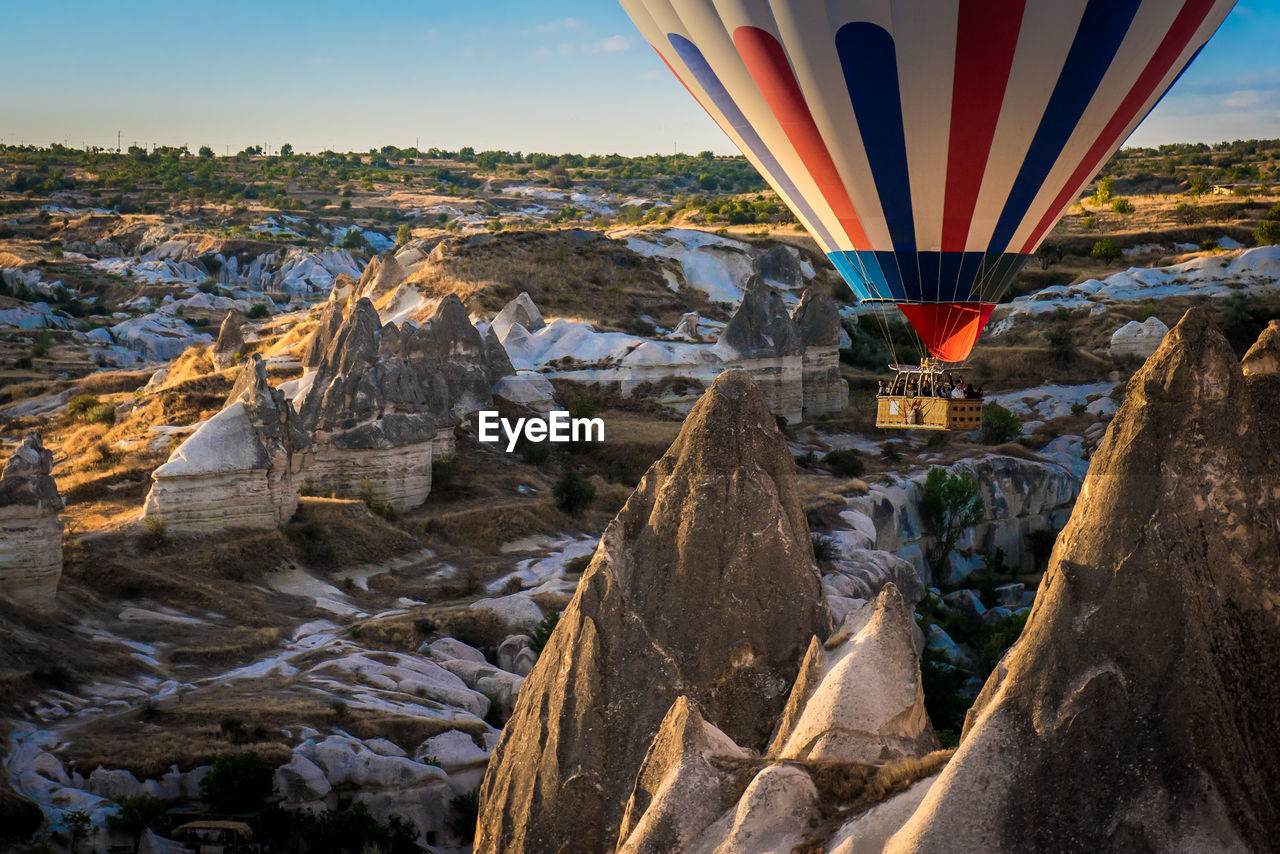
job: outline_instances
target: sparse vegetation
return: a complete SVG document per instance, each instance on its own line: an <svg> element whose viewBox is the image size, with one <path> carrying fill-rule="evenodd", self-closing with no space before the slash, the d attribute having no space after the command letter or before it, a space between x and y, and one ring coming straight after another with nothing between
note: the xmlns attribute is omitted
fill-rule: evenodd
<svg viewBox="0 0 1280 854"><path fill-rule="evenodd" d="M534 628L531 634L530 647L535 653L541 654L559 622L560 612L554 610L547 613L543 620Z"/></svg>
<svg viewBox="0 0 1280 854"><path fill-rule="evenodd" d="M985 517L985 508L976 479L971 472L950 473L938 467L932 467L927 474L920 505L921 518L934 541L926 556L935 579L943 578L952 552L965 530L981 522Z"/></svg>
<svg viewBox="0 0 1280 854"><path fill-rule="evenodd" d="M576 516L588 509L595 501L596 489L589 479L572 469L566 469L561 475L553 488L553 494L558 508L569 515Z"/></svg>
<svg viewBox="0 0 1280 854"><path fill-rule="evenodd" d="M993 403L988 403L983 408L982 440L984 444L991 445L1003 444L1014 440L1021 436L1023 431L1021 421L1017 414L999 404Z"/></svg>

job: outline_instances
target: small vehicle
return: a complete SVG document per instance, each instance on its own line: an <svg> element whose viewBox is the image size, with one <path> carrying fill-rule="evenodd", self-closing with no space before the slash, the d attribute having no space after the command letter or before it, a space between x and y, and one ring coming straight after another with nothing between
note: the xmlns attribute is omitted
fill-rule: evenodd
<svg viewBox="0 0 1280 854"><path fill-rule="evenodd" d="M959 377L941 368L935 363L925 359L920 366L893 364L888 367L896 373L889 385L883 385L877 399L876 427L883 428L968 431L981 429L983 400ZM953 389L971 389L953 397Z"/></svg>
<svg viewBox="0 0 1280 854"><path fill-rule="evenodd" d="M187 851L196 854L238 854L248 851L253 834L248 824L236 821L192 821L177 827L173 832L173 838L182 844Z"/></svg>

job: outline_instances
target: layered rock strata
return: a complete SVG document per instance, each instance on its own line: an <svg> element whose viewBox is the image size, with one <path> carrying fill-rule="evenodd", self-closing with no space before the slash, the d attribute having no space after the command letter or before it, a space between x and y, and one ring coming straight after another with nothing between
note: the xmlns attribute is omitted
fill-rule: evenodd
<svg viewBox="0 0 1280 854"><path fill-rule="evenodd" d="M291 518L296 508L302 468L310 442L293 408L282 392L268 385L265 362L255 353L243 366L225 407L203 424L173 452L168 461L153 472L153 485L144 504L143 515L174 532L202 533L232 528L273 529Z"/></svg>
<svg viewBox="0 0 1280 854"><path fill-rule="evenodd" d="M46 611L54 606L56 592L62 569L62 544L63 524L58 516L63 504L51 473L53 462L52 453L44 448L37 433L29 432L5 464L0 480L0 596L24 606Z"/></svg>

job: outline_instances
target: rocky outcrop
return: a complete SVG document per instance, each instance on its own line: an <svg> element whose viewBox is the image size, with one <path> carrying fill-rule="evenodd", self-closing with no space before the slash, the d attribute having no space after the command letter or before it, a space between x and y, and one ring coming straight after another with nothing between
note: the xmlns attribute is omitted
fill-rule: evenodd
<svg viewBox="0 0 1280 854"><path fill-rule="evenodd" d="M154 483L144 504L143 515L175 532L210 532L233 528L273 529L289 520L296 509L301 472L309 442L293 408L282 392L268 385L265 362L256 353L243 366L224 408L203 424L174 451L167 462L152 473Z"/></svg>
<svg viewBox="0 0 1280 854"><path fill-rule="evenodd" d="M406 279L406 273L396 259L394 251L388 251L382 255L374 258L365 269L356 287L356 294L360 297L367 298L375 302L396 289Z"/></svg>
<svg viewBox="0 0 1280 854"><path fill-rule="evenodd" d="M1130 357L1144 360L1154 353L1169 330L1167 326L1156 317L1152 316L1141 322L1130 321L1116 331L1111 337L1108 350L1113 357Z"/></svg>
<svg viewBox="0 0 1280 854"><path fill-rule="evenodd" d="M527 292L522 292L512 300L496 315L491 323L491 328L499 339L505 339L512 326L518 324L527 332L534 332L542 328L546 325L541 313Z"/></svg>
<svg viewBox="0 0 1280 854"><path fill-rule="evenodd" d="M840 318L836 304L828 294L808 287L791 316L799 332L803 347L803 414L806 419L842 410L848 405L848 388L841 376L839 364Z"/></svg>
<svg viewBox="0 0 1280 854"><path fill-rule="evenodd" d="M1242 371L1245 376L1280 375L1280 320L1271 320L1258 339L1246 353L1242 361Z"/></svg>
<svg viewBox="0 0 1280 854"><path fill-rule="evenodd" d="M423 503L430 489L432 460L453 453L453 425L474 411L492 405L491 388L510 371L510 363L499 359L471 323L460 300L452 294L442 300L422 323L383 324L371 300L362 297L345 313L328 306L308 352L316 371L298 405L303 425L314 434L314 460L306 475L313 489L343 497L364 497L403 511ZM325 349L318 357L312 356L322 343Z"/></svg>
<svg viewBox="0 0 1280 854"><path fill-rule="evenodd" d="M624 813L617 849L620 854L657 854L685 850L697 836L738 800L741 787L724 761L748 759L750 755L703 718L696 705L682 695L675 702L665 716L646 754Z"/></svg>
<svg viewBox="0 0 1280 854"><path fill-rule="evenodd" d="M799 329L787 312L782 297L757 276L752 276L748 281L742 301L722 333L715 347L715 352L728 363L748 371L757 382L772 411L792 422L799 421L803 416L803 364L804 346Z"/></svg>
<svg viewBox="0 0 1280 854"><path fill-rule="evenodd" d="M940 747L925 710L919 662L914 641L912 612L892 582L885 585L876 599L849 613L841 627L824 645L812 642L779 728L772 741L770 755L782 759L872 762L924 755Z"/></svg>
<svg viewBox="0 0 1280 854"><path fill-rule="evenodd" d="M651 468L619 514L609 525L573 599L526 682L484 779L476 851L528 852L558 850L570 839L575 850L605 850L618 839L624 809L649 746L672 704L683 695L697 704L704 717L737 744L763 748L810 637L830 631L790 455L758 388L744 372L723 373L694 408L667 454Z"/></svg>
<svg viewBox="0 0 1280 854"><path fill-rule="evenodd" d="M1005 564L1024 572L1035 571L1035 555L1031 543L1031 532L1046 530L1058 531L1067 521L1081 486L1079 476L1065 465L997 455L959 461L946 468L947 473L972 473L979 486L985 509L985 518L958 542L956 552L950 556L946 578L933 578L925 555L932 540L921 518L920 507L927 471L918 471L906 476L887 475L885 483L871 484L868 494L849 499L849 511L870 518L875 532L874 549L892 552L911 563L922 580L931 585L960 583L982 564L982 553L1003 549Z"/></svg>
<svg viewBox="0 0 1280 854"><path fill-rule="evenodd" d="M1280 393L1266 377L1244 376L1227 342L1201 310L1189 311L1128 385L1127 395L1093 460L1075 511L1060 538L1024 634L985 685L967 722L959 750L906 827L889 842L893 852L1064 851L1273 851L1280 820L1280 754L1275 749L1276 710L1280 707L1280 661L1266 652L1280 645L1280 493L1280 438L1273 426Z"/></svg>
<svg viewBox="0 0 1280 854"><path fill-rule="evenodd" d="M63 525L58 515L63 506L52 474L53 454L44 448L37 433L29 432L5 464L0 480L0 595L23 606L42 610L52 608L62 569L62 543Z"/></svg>
<svg viewBox="0 0 1280 854"><path fill-rule="evenodd" d="M241 318L232 311L228 311L220 327L219 333L210 355L215 367L220 370L232 366L240 355L245 343L241 328Z"/></svg>

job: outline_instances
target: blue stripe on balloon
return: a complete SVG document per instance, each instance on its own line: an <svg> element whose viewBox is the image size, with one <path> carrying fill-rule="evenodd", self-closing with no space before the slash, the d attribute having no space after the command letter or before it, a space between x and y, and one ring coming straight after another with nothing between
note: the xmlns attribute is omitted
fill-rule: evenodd
<svg viewBox="0 0 1280 854"><path fill-rule="evenodd" d="M873 299L907 302L935 303L996 301L1004 294L1016 274L1031 256L1017 253L988 253L980 251L952 252L934 252L842 251L827 254L829 259L849 284L860 300Z"/></svg>
<svg viewBox="0 0 1280 854"><path fill-rule="evenodd" d="M1114 59L1140 5L1142 0L1089 0L1057 82L996 226L989 244L990 252L1001 252L1006 249L1095 93L1103 77Z"/></svg>
<svg viewBox="0 0 1280 854"><path fill-rule="evenodd" d="M732 128L739 134L744 143L786 195L790 198L801 216L808 220L818 237L828 248L838 245L810 205L805 200L728 92L697 46L688 39L672 32L667 36L676 53Z"/></svg>
<svg viewBox="0 0 1280 854"><path fill-rule="evenodd" d="M851 101L894 249L900 252L916 250L916 240L895 45L892 35L880 26L867 22L851 22L836 32L835 43Z"/></svg>

